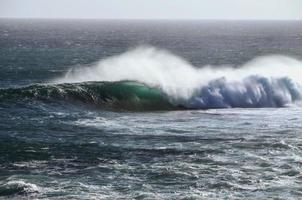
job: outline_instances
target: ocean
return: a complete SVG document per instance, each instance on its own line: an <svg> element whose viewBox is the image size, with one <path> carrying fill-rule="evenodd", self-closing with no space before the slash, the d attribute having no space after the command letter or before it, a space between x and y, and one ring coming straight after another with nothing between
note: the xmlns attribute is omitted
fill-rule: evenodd
<svg viewBox="0 0 302 200"><path fill-rule="evenodd" d="M177 199L302 199L302 193L302 78L302 21L208 21L102 20L62 20L0 19L0 199Z"/></svg>

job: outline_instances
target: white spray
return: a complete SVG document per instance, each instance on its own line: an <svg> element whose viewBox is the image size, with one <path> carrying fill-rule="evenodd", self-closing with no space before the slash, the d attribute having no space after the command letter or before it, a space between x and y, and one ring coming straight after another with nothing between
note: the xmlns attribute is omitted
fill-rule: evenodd
<svg viewBox="0 0 302 200"><path fill-rule="evenodd" d="M117 56L111 57L100 61L91 67L86 67L70 70L65 77L56 80L57 83L93 81L121 81L126 80L137 81L148 85L152 87L159 87L174 102L181 102L191 107L228 107L249 105L254 106L261 106L264 102L265 106L275 106L276 102L267 102L281 100L281 104L287 104L299 99L301 97L302 73L302 62L292 58L284 56L274 56L260 57L253 60L240 67L235 68L231 66L206 66L199 68L194 67L188 62L183 59L164 50L160 50L153 47L140 47ZM235 94L241 101L245 101L245 103L236 102ZM266 88L267 83L271 89ZM265 78L266 83L260 78ZM212 101L213 98L220 101ZM271 92L274 94L267 94Z"/></svg>

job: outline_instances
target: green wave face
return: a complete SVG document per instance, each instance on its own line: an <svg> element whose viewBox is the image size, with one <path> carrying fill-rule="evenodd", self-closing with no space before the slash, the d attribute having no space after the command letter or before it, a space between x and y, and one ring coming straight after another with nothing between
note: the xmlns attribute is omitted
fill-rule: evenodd
<svg viewBox="0 0 302 200"><path fill-rule="evenodd" d="M164 110L172 110L179 109L178 107L171 104L167 99L160 89L152 88L137 82L124 81L120 82L96 82L74 83L51 85L34 85L22 88L16 88L0 89L0 103L6 102L20 102L36 100L49 101L60 101L72 103L73 102L79 102L95 106L106 109L133 111Z"/></svg>
<svg viewBox="0 0 302 200"><path fill-rule="evenodd" d="M106 102L106 105L114 108L128 110L169 110L176 108L170 104L163 94L159 89L155 88L151 88L139 83L135 82L115 82L111 83L105 82L99 87L97 87L97 93L100 94L99 97L101 100L101 102Z"/></svg>

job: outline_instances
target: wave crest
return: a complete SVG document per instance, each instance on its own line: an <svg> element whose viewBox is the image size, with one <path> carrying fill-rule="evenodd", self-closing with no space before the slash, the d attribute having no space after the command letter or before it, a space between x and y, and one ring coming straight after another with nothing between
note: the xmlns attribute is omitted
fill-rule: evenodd
<svg viewBox="0 0 302 200"><path fill-rule="evenodd" d="M36 193L40 192L41 189L36 185L31 183L26 183L25 181L21 180L12 180L0 185L0 196L7 196L25 194Z"/></svg>
<svg viewBox="0 0 302 200"><path fill-rule="evenodd" d="M246 78L241 81L236 81L230 82L224 78L212 81L208 85L204 86L200 89L199 93L193 96L193 97L186 101L186 107L203 109L208 108L229 108L234 107L249 108L272 107L282 107L297 101L301 100L301 88L290 79L288 78L282 78L276 79L268 78L257 76L251 76Z"/></svg>
<svg viewBox="0 0 302 200"><path fill-rule="evenodd" d="M301 88L302 62L292 58L284 56L270 56L257 58L249 62L242 66L205 66L198 68L193 66L188 62L183 59L164 50L160 50L153 47L139 47L118 56L111 57L100 61L93 66L72 69L63 77L55 80L55 83L68 83L88 81L105 81L112 82L128 80L139 82L147 85L152 88L159 88L172 104L194 109L203 108L249 107L279 107L294 103L301 100L302 89Z"/></svg>

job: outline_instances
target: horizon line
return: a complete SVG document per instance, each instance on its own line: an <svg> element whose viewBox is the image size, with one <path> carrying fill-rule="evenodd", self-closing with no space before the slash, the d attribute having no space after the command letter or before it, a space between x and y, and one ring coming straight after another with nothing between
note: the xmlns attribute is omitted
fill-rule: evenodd
<svg viewBox="0 0 302 200"><path fill-rule="evenodd" d="M121 21L126 20L131 21L302 21L302 19L268 19L270 18L264 19L252 19L254 18L239 19L233 18L235 19L229 18L231 19L213 18L178 18L180 19L174 18L176 19L170 18L86 18L58 17L12 17L0 16L0 19L15 19L34 20L104 20L117 21Z"/></svg>

